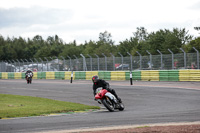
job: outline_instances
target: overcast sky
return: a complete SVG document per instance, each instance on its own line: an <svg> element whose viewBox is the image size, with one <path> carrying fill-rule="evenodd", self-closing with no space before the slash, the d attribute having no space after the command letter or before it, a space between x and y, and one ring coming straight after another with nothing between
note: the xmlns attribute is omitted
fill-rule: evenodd
<svg viewBox="0 0 200 133"><path fill-rule="evenodd" d="M58 35L64 42L68 43L76 40L78 44L93 40L97 42L100 32L108 31L112 36L112 40L117 44L122 41L131 37L136 30L137 27L145 27L148 33L162 29L185 28L190 31L188 33L196 37L200 36L199 32L195 31L193 27L200 27L200 0L0 0L0 34L4 37L15 37L32 38L37 35L41 35L45 39L49 36Z"/></svg>

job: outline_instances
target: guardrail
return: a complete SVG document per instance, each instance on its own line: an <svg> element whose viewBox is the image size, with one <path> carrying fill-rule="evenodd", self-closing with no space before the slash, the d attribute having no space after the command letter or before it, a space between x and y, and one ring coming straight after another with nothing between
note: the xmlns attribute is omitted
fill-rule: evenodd
<svg viewBox="0 0 200 133"><path fill-rule="evenodd" d="M132 78L133 80L144 81L200 81L200 70L142 70L140 71L132 71ZM98 77L105 80L119 80L117 81L124 80L129 80L130 78L130 71L74 71L73 74L73 80L91 80L92 76L96 75L100 76ZM33 71L34 75L33 79L55 79L70 80L71 78L71 72L69 71L64 71L66 72L61 71L59 72L34 72ZM25 77L25 73L23 72L0 72L0 79L24 79Z"/></svg>

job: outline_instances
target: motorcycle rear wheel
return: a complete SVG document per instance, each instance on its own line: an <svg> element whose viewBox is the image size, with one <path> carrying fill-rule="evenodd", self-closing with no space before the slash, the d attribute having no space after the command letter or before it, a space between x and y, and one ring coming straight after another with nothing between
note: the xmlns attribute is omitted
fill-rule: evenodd
<svg viewBox="0 0 200 133"><path fill-rule="evenodd" d="M112 102L108 97L108 99L104 98L102 101L103 105L111 112L114 112L115 109ZM108 102L108 100L109 100L109 101Z"/></svg>

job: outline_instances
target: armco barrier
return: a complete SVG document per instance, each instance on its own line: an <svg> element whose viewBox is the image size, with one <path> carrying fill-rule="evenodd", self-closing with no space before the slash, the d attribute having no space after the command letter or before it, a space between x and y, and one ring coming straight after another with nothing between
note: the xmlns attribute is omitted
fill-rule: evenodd
<svg viewBox="0 0 200 133"><path fill-rule="evenodd" d="M2 72L2 76L1 79L8 79L8 73L6 72Z"/></svg>
<svg viewBox="0 0 200 133"><path fill-rule="evenodd" d="M126 76L125 78L125 72L123 71L112 71L111 74L111 80L125 80Z"/></svg>
<svg viewBox="0 0 200 133"><path fill-rule="evenodd" d="M153 71L149 70L145 70L147 71L141 71L141 80L144 81L159 81L159 71L157 70L151 70Z"/></svg>
<svg viewBox="0 0 200 133"><path fill-rule="evenodd" d="M14 79L22 79L22 73L18 72L14 73Z"/></svg>
<svg viewBox="0 0 200 133"><path fill-rule="evenodd" d="M179 81L200 81L200 71L198 70L179 70Z"/></svg>
<svg viewBox="0 0 200 133"><path fill-rule="evenodd" d="M72 72L69 71L65 72L65 80L71 80L71 73ZM75 79L74 75L73 77L73 81Z"/></svg>
<svg viewBox="0 0 200 133"><path fill-rule="evenodd" d="M132 71L132 78L133 80L144 81L200 81L200 70L143 70L141 71ZM96 75L100 76L98 77L105 80L129 80L130 78L130 72L128 71L81 71L74 71L73 74L73 80L91 80L92 76ZM70 80L71 78L71 73L70 71L62 72L34 72L34 76L33 79L57 79ZM25 77L25 73L23 72L15 72L17 73L11 72L0 72L0 79L24 79Z"/></svg>
<svg viewBox="0 0 200 133"><path fill-rule="evenodd" d="M98 75L98 71L87 71L86 74L86 80L91 80L94 75Z"/></svg>
<svg viewBox="0 0 200 133"><path fill-rule="evenodd" d="M179 70L160 70L159 73L159 81L179 81Z"/></svg>
<svg viewBox="0 0 200 133"><path fill-rule="evenodd" d="M200 70L189 70L190 74L190 81L200 81Z"/></svg>
<svg viewBox="0 0 200 133"><path fill-rule="evenodd" d="M84 71L78 71L73 73L75 73L75 80L85 80L86 78L86 72Z"/></svg>
<svg viewBox="0 0 200 133"><path fill-rule="evenodd" d="M98 74L99 78L106 80L111 80L111 72L109 71L99 71Z"/></svg>

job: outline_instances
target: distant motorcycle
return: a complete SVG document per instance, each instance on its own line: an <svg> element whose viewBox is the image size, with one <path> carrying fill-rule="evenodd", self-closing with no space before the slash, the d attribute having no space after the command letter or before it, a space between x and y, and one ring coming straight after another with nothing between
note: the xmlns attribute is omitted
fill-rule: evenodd
<svg viewBox="0 0 200 133"><path fill-rule="evenodd" d="M99 88L95 91L97 92L95 96L95 98L98 102L102 101L100 102L104 104L103 105L111 112L114 112L116 108L117 109L120 111L123 111L125 107L123 103L118 101L114 95L106 90L106 89Z"/></svg>
<svg viewBox="0 0 200 133"><path fill-rule="evenodd" d="M32 75L33 77L32 73L27 73L26 76L27 84L31 83L30 84L32 83Z"/></svg>

